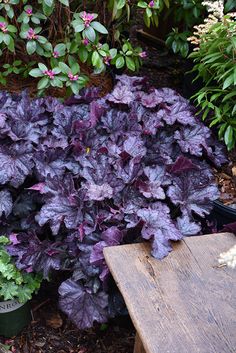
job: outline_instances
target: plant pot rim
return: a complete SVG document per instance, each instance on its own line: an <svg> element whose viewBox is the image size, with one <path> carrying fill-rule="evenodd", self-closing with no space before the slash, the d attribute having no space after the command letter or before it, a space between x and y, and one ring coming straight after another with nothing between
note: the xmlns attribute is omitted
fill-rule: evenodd
<svg viewBox="0 0 236 353"><path fill-rule="evenodd" d="M216 201L213 201L214 207L217 209L232 215L232 216L236 216L236 209L233 208L227 205L224 205L222 201L218 200L214 200Z"/></svg>
<svg viewBox="0 0 236 353"><path fill-rule="evenodd" d="M20 303L19 303L17 299L9 300L3 300L1 297L0 300L0 314L3 314L14 311L20 308L26 304L28 302Z"/></svg>

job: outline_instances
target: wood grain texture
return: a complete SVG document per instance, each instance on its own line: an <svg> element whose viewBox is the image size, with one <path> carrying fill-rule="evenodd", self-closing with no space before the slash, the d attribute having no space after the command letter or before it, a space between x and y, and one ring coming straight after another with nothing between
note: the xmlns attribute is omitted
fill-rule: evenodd
<svg viewBox="0 0 236 353"><path fill-rule="evenodd" d="M147 353L227 353L236 352L236 271L225 267L219 267L217 260L221 252L226 251L236 243L236 237L231 233L221 233L187 238L180 242L173 244L174 250L164 259L160 261L150 257L150 247L149 243L135 244L105 248L104 253L106 261L127 305L129 312L146 352Z"/></svg>
<svg viewBox="0 0 236 353"><path fill-rule="evenodd" d="M135 340L134 353L146 353L143 346L142 342L138 334L136 334Z"/></svg>

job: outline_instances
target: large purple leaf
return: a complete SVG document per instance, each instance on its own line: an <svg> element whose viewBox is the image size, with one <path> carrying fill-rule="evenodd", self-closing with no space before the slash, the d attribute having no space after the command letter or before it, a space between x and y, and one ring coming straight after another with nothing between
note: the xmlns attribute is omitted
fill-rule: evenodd
<svg viewBox="0 0 236 353"><path fill-rule="evenodd" d="M70 279L63 282L59 288L59 295L60 293L59 303L61 310L66 313L69 317L76 325L82 329L85 329L91 327L95 321L99 323L103 323L107 321L107 317L108 295L104 292L92 293L90 289L82 286L81 284L77 283Z"/></svg>
<svg viewBox="0 0 236 353"><path fill-rule="evenodd" d="M167 255L171 249L169 242L169 240L178 240L182 238L182 235L175 225L171 219L169 214L170 210L166 205L159 202L152 205L152 208L139 209L137 215L141 218L144 223L142 230L142 234L143 238L148 239L153 239L153 248L152 253L155 258L161 259Z"/></svg>
<svg viewBox="0 0 236 353"><path fill-rule="evenodd" d="M49 222L53 235L57 235L59 231L62 224L66 226L67 229L75 229L79 224L82 220L82 216L80 206L79 208L79 203L76 198L71 197L71 199L60 196L55 196L48 201L41 209L39 213L35 218L39 225L42 226Z"/></svg>
<svg viewBox="0 0 236 353"><path fill-rule="evenodd" d="M175 132L174 136L179 145L183 153L189 153L196 156L202 156L204 148L207 149L207 140L210 136L210 130L206 127L203 125L199 123L199 124L193 127L188 127L182 128L178 131Z"/></svg>
<svg viewBox="0 0 236 353"><path fill-rule="evenodd" d="M15 144L10 146L6 146L2 145L0 147L0 184L4 184L8 183L14 187L19 187L24 181L26 177L30 174L33 167L32 154L32 150L31 146L25 143Z"/></svg>
<svg viewBox="0 0 236 353"><path fill-rule="evenodd" d="M189 103L184 103L180 101L177 101L177 102L170 107L168 107L165 111L165 115L164 113L163 118L168 125L172 125L176 123L177 122L184 125L195 125L196 123L196 118L191 111Z"/></svg>
<svg viewBox="0 0 236 353"><path fill-rule="evenodd" d="M117 104L122 104L129 105L135 99L135 95L132 92L129 87L120 83L118 83L115 87L112 93L110 94L106 97L108 101Z"/></svg>
<svg viewBox="0 0 236 353"><path fill-rule="evenodd" d="M179 206L182 212L189 215L193 212L202 217L203 217L207 214L209 214L212 208L212 201L216 200L219 196L219 192L217 187L208 170L203 167L202 165L202 169L198 171L190 171L182 174L173 178L173 185L169 186L167 193L174 205Z"/></svg>

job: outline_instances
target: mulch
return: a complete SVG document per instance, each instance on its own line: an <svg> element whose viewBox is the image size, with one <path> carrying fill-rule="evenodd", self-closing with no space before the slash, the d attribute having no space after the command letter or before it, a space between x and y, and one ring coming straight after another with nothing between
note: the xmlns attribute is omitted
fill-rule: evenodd
<svg viewBox="0 0 236 353"><path fill-rule="evenodd" d="M106 324L101 325L97 324L93 328L86 330L79 330L74 324L70 322L64 314L60 312L57 306L57 283L49 283L44 285L32 301L32 323L22 331L18 336L11 339L0 338L0 343L7 345L10 352L17 353L109 353L132 353L134 344L135 331L129 316L119 317L112 320Z"/></svg>

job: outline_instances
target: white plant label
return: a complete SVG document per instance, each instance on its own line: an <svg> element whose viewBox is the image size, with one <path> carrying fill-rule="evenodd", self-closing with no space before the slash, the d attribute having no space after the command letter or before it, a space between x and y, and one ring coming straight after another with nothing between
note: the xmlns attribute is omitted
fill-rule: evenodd
<svg viewBox="0 0 236 353"><path fill-rule="evenodd" d="M5 313L7 313L15 310L23 306L25 303L22 304L15 300L12 300L8 301L0 302L0 314Z"/></svg>

